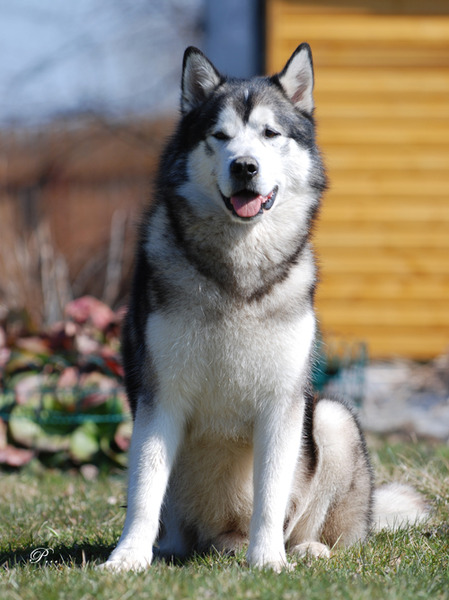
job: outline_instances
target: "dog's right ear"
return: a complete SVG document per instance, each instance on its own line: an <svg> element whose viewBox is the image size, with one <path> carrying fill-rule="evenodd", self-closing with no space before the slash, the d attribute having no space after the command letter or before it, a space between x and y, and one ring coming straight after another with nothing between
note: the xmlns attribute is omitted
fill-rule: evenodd
<svg viewBox="0 0 449 600"><path fill-rule="evenodd" d="M185 114L205 101L209 94L222 82L223 78L206 56L198 49L194 47L188 47L185 52L183 62L181 93L181 109L183 114Z"/></svg>

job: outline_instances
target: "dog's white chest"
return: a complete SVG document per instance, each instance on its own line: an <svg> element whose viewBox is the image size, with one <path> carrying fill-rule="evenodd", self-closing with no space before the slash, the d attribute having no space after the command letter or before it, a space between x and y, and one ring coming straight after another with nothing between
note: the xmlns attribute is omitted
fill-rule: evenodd
<svg viewBox="0 0 449 600"><path fill-rule="evenodd" d="M212 323L193 317L187 319L181 315L154 313L149 318L147 328L147 340L150 347L161 398L168 402L175 403L190 416L193 429L200 433L210 430L215 433L219 432L229 437L246 437L251 429L257 412L265 403L291 396L293 389L300 384L310 350L315 326L313 314L308 312L301 318L287 324L275 320L259 325L255 316L237 315Z"/></svg>

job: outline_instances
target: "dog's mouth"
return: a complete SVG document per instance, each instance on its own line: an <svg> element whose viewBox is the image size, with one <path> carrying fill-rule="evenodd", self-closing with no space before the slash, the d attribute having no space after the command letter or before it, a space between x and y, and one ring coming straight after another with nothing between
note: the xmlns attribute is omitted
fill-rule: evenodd
<svg viewBox="0 0 449 600"><path fill-rule="evenodd" d="M228 198L222 195L228 209L232 211L233 214L241 219L246 220L252 219L257 216L263 214L263 212L271 209L275 201L278 189L277 185L269 194L265 196L253 191L244 189Z"/></svg>

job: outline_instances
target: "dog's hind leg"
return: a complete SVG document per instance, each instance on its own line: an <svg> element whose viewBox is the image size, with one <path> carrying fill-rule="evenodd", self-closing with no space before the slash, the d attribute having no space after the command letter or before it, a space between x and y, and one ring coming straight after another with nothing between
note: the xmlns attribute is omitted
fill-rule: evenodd
<svg viewBox="0 0 449 600"><path fill-rule="evenodd" d="M315 472L307 485L298 487L298 516L288 540L289 552L299 555L308 553L318 557L331 555L329 548L337 544L348 545L364 538L369 531L371 516L372 490L372 474L362 434L352 413L343 403L331 400L321 400L316 404L313 427L313 434L318 456ZM300 479L306 480L304 473Z"/></svg>
<svg viewBox="0 0 449 600"><path fill-rule="evenodd" d="M242 550L248 542L248 536L241 532L237 530L233 530L218 535L212 542L211 546L219 552L229 555L234 555Z"/></svg>

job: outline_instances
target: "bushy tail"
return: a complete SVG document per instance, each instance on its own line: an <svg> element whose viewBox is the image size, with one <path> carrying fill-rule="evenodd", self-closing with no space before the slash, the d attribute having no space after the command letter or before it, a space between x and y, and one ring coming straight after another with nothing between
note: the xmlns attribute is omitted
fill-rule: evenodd
<svg viewBox="0 0 449 600"><path fill-rule="evenodd" d="M423 522L429 517L429 507L424 497L420 494L411 486L396 483L392 483L381 486L374 491L373 520L374 530L378 531L385 528L392 529L397 529Z"/></svg>

